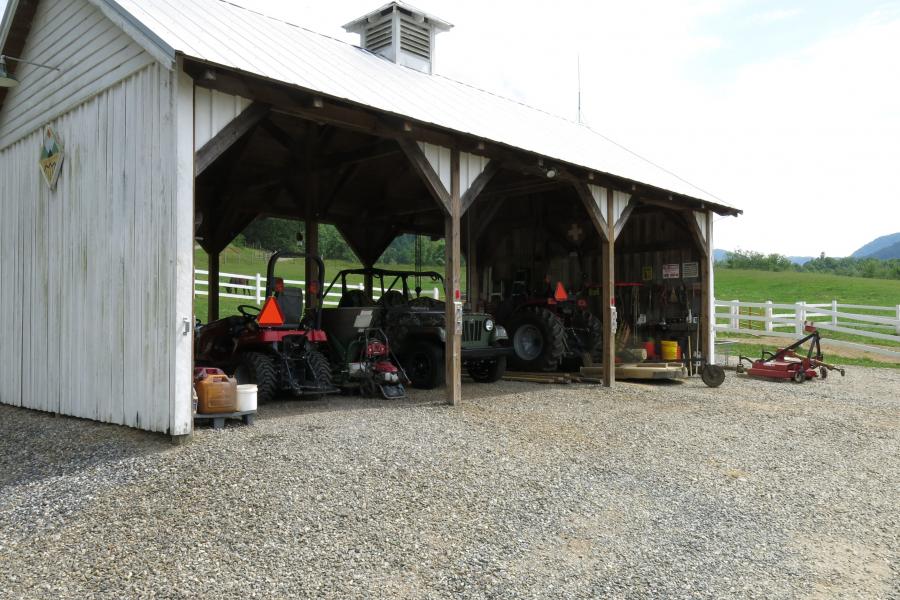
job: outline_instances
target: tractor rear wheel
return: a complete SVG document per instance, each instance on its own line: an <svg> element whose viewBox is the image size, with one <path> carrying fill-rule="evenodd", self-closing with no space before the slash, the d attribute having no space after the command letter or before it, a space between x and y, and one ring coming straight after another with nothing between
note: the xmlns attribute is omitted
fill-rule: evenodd
<svg viewBox="0 0 900 600"><path fill-rule="evenodd" d="M239 384L257 384L257 399L259 403L264 403L273 399L277 390L277 376L274 362L270 356L257 352L245 352L240 355L239 363L233 374Z"/></svg>
<svg viewBox="0 0 900 600"><path fill-rule="evenodd" d="M332 373L331 366L327 358L321 353L315 350L309 350L306 354L306 379L310 384L319 388L324 393L332 389ZM314 398L320 394L313 393Z"/></svg>
<svg viewBox="0 0 900 600"><path fill-rule="evenodd" d="M507 329L512 343L513 353L509 360L515 369L523 371L556 371L564 355L566 332L559 318L547 309L536 307L529 307L514 314Z"/></svg>

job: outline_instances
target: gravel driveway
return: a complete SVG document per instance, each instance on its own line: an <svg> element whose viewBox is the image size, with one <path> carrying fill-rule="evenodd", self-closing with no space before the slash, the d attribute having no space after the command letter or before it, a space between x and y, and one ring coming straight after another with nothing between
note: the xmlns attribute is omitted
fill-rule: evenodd
<svg viewBox="0 0 900 600"><path fill-rule="evenodd" d="M588 385L549 386L521 383L465 386L463 407L442 406L440 393L414 393L405 401L381 402L337 398L320 402L285 401L263 407L256 426L198 431L191 443L175 447L164 438L120 428L0 406L0 598L260 597L369 598L899 598L900 587L900 371L853 368L846 377L802 384L757 382L730 377L714 391L696 381L671 385L620 384L612 391Z"/></svg>

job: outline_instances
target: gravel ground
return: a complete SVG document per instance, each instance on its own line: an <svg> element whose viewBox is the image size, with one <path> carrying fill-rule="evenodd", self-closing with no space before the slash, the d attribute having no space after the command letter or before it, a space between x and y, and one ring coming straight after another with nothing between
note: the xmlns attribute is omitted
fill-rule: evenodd
<svg viewBox="0 0 900 600"><path fill-rule="evenodd" d="M588 385L548 386L520 383L464 386L464 406L444 407L440 392L411 394L408 400L387 402L340 398L317 402L284 401L262 407L257 426L198 431L191 443L177 447L161 436L0 406L0 596L7 598L255 597L376 598L900 598L900 371L855 368L845 377L803 384L755 382L730 376L720 390L711 390L696 381L666 385L619 384L613 391Z"/></svg>

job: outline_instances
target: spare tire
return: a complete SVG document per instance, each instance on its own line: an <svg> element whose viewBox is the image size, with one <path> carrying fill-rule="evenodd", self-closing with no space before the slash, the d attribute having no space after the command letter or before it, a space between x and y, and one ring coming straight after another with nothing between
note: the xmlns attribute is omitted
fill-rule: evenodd
<svg viewBox="0 0 900 600"><path fill-rule="evenodd" d="M513 350L509 360L514 369L522 371L556 371L565 352L565 330L559 318L547 309L538 307L529 307L516 312L510 320L507 329Z"/></svg>

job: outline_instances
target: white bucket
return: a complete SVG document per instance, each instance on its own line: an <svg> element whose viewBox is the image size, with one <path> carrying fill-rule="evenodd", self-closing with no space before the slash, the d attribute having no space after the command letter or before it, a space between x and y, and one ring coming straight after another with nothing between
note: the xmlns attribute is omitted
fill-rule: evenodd
<svg viewBox="0 0 900 600"><path fill-rule="evenodd" d="M237 412L253 411L257 411L257 385L253 384L243 384L237 386Z"/></svg>

